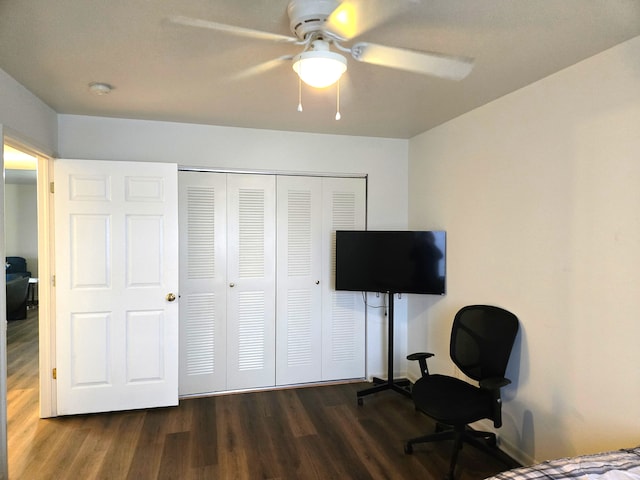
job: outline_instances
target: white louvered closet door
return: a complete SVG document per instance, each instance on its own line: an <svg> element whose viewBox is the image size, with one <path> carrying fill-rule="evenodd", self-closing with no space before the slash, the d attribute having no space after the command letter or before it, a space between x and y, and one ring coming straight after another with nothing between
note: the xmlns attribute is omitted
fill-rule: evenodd
<svg viewBox="0 0 640 480"><path fill-rule="evenodd" d="M275 294L276 234L275 230L276 200L276 178L271 175L228 174L227 179L227 226L228 230L227 259L227 390L271 386L275 385Z"/></svg>
<svg viewBox="0 0 640 480"><path fill-rule="evenodd" d="M180 305L180 358L179 395L188 395L226 390L226 304L227 300L226 261L226 175L218 173L186 172L179 172L180 287L181 291Z"/></svg>
<svg viewBox="0 0 640 480"><path fill-rule="evenodd" d="M323 178L323 252L327 258L323 262L323 277L331 281L325 282L323 288L322 354L322 381L365 377L365 311L362 295L358 292L335 291L335 230L361 230L365 228L366 208L366 184L364 179L350 178Z"/></svg>
<svg viewBox="0 0 640 480"><path fill-rule="evenodd" d="M321 339L322 283L322 179L313 177L279 176L277 180L277 229L278 235L277 258L277 294L276 385L283 385L316 381L322 380L321 367L322 344Z"/></svg>

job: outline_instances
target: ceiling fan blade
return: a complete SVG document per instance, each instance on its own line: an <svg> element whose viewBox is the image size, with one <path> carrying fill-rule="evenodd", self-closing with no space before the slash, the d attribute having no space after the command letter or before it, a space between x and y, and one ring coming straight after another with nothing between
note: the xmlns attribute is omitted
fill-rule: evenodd
<svg viewBox="0 0 640 480"><path fill-rule="evenodd" d="M280 66L285 62L293 60L293 55L287 55L272 59L249 68L237 74L232 76L231 80L241 80L246 79L253 76L264 73Z"/></svg>
<svg viewBox="0 0 640 480"><path fill-rule="evenodd" d="M301 44L297 38L293 37L269 32L265 32L236 26L228 25L206 20L181 16L172 16L168 19L173 23L193 27L215 30L230 34L262 40L266 40L279 42Z"/></svg>
<svg viewBox="0 0 640 480"><path fill-rule="evenodd" d="M373 2L370 0L344 0L338 5L328 17L323 30L343 40L348 40L357 37L383 23L401 13L406 9L409 1L387 0Z"/></svg>
<svg viewBox="0 0 640 480"><path fill-rule="evenodd" d="M462 80L471 72L474 62L472 58L446 55L438 53L422 52L385 46L364 42L354 45L351 49L351 53L354 59L367 63L419 73L453 80Z"/></svg>

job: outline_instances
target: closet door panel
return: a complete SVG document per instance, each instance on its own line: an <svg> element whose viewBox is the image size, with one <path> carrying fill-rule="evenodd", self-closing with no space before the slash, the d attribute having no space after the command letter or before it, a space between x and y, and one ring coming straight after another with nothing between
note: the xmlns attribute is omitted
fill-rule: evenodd
<svg viewBox="0 0 640 480"><path fill-rule="evenodd" d="M226 295L227 291L226 268L226 175L218 173L179 172L179 225L180 247L180 282L181 296L179 304L180 310L180 375L179 390L180 396L226 390Z"/></svg>
<svg viewBox="0 0 640 480"><path fill-rule="evenodd" d="M325 255L323 262L323 278L327 279L323 286L322 357L322 380L330 380L365 377L365 310L362 295L356 292L335 291L335 230L362 230L366 228L366 183L364 179L348 178L323 178L323 251Z"/></svg>
<svg viewBox="0 0 640 480"><path fill-rule="evenodd" d="M321 208L322 190L322 182L320 178L288 176L280 176L277 180L277 227L278 235L277 258L277 292L276 385L282 385L318 381L322 379L321 368L322 344L321 339L322 283L322 212Z"/></svg>
<svg viewBox="0 0 640 480"><path fill-rule="evenodd" d="M275 384L275 277L276 235L275 229L276 195L276 180L274 176L229 174L227 178L227 209L228 215L227 256L227 390L271 386Z"/></svg>

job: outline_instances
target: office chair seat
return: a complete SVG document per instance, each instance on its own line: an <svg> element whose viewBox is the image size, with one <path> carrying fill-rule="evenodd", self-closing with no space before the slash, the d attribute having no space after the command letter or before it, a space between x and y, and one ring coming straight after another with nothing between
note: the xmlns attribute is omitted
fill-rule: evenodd
<svg viewBox="0 0 640 480"><path fill-rule="evenodd" d="M449 425L465 425L482 419L491 417L492 411L491 392L483 390L457 378L436 374L432 374L419 380L414 386L412 391L415 405L417 409L442 423Z"/></svg>

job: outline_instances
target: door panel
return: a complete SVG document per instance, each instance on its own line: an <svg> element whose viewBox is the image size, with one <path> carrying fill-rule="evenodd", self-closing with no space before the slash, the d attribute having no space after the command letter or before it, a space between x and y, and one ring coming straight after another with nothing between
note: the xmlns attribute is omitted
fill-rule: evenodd
<svg viewBox="0 0 640 480"><path fill-rule="evenodd" d="M226 174L194 172L179 172L180 272L180 395L186 395L226 390L227 351L226 346L227 299L226 262L227 258L226 225L227 220L226 203Z"/></svg>
<svg viewBox="0 0 640 480"><path fill-rule="evenodd" d="M56 160L55 165L56 319L56 352L58 415L176 405L178 400L178 305L165 299L168 293L178 294L177 167L172 164L70 160Z"/></svg>
<svg viewBox="0 0 640 480"><path fill-rule="evenodd" d="M322 222L321 200L322 196L322 179L315 177L302 177L282 176L277 178L278 214L278 236L277 259L278 263L277 314L277 353L276 384L281 385L317 381L321 379L322 332L321 328L322 316L322 281L322 238L321 234Z"/></svg>
<svg viewBox="0 0 640 480"><path fill-rule="evenodd" d="M229 285L227 291L227 363L227 386L229 390L267 386L273 386L275 382L275 258L276 251L275 216L276 209L275 177L267 175L247 175L229 174L227 178L228 245L227 278Z"/></svg>
<svg viewBox="0 0 640 480"><path fill-rule="evenodd" d="M109 333L111 329L112 318L109 313L79 313L70 315L70 328L71 332L70 353L73 358L81 358L83 362L75 362L71 364L71 378L72 388L89 386L106 385L110 384L109 345Z"/></svg>
<svg viewBox="0 0 640 480"><path fill-rule="evenodd" d="M365 183L364 179L334 178L324 178L323 183L323 251L329 258L323 262L324 272L323 278L327 279L323 287L323 310L322 335L323 343L322 366L322 380L332 380L365 377L365 314L364 303L360 293L355 292L335 291L335 230L361 230L365 228L366 210Z"/></svg>

